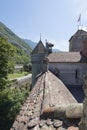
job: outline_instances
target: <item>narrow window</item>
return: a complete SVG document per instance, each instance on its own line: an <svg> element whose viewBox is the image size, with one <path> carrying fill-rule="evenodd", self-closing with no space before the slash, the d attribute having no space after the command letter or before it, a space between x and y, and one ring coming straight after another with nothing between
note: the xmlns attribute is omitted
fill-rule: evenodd
<svg viewBox="0 0 87 130"><path fill-rule="evenodd" d="M78 70L76 69L75 77L77 80L78 76Z"/></svg>

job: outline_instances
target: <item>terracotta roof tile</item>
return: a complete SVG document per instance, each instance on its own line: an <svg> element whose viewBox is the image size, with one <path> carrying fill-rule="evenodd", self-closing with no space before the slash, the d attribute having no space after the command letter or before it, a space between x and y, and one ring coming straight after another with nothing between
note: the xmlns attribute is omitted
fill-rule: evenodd
<svg viewBox="0 0 87 130"><path fill-rule="evenodd" d="M60 80L50 72L47 72L45 73L37 79L37 81L29 96L24 104L21 109L19 114L16 119L11 129L9 130L68 130L72 128L74 129L71 130L79 130L74 128L79 128L78 127L78 124L80 120L76 119L71 119L63 118L60 116L59 118L55 118L50 112L50 117L49 115L45 117L42 114L42 110L44 109L58 106L60 103L60 105L65 104L77 103L77 102L72 95Z"/></svg>

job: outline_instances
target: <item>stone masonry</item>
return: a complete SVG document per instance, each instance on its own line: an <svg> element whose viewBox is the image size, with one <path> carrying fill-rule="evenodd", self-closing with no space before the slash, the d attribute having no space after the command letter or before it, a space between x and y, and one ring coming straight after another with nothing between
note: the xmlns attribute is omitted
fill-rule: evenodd
<svg viewBox="0 0 87 130"><path fill-rule="evenodd" d="M84 78L84 88L85 98L83 104L83 114L82 121L80 126L80 130L87 130L87 71L86 74Z"/></svg>

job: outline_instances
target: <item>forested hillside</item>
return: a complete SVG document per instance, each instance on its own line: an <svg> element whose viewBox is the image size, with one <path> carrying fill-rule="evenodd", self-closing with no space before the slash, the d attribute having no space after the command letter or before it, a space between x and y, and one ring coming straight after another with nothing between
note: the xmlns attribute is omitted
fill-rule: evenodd
<svg viewBox="0 0 87 130"><path fill-rule="evenodd" d="M30 46L19 37L14 33L6 26L1 22L0 23L0 37L6 37L10 44L11 42L16 48L16 53L15 57L16 63L21 64L21 63L25 63L29 62L30 58L30 54L32 50Z"/></svg>
<svg viewBox="0 0 87 130"><path fill-rule="evenodd" d="M37 44L37 43L32 41L28 39L23 39L33 50Z"/></svg>

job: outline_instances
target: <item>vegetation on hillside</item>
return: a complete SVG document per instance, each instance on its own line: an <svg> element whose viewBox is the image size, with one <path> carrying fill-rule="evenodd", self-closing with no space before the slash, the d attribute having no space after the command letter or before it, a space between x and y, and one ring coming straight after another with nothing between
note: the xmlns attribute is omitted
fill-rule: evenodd
<svg viewBox="0 0 87 130"><path fill-rule="evenodd" d="M15 118L19 111L21 106L25 100L29 93L29 86L26 86L20 89L18 88L11 88L9 84L7 76L8 76L8 73L14 71L15 56L15 52L17 51L15 47L11 44L9 44L8 40L6 38L2 37L0 37L0 130L9 130L12 124L15 119Z"/></svg>
<svg viewBox="0 0 87 130"><path fill-rule="evenodd" d="M31 51L32 51L30 46L20 38L7 27L1 22L0 23L0 31L1 35L2 35L8 38L9 42L13 43L14 45L20 48L25 51L26 51L29 55Z"/></svg>
<svg viewBox="0 0 87 130"><path fill-rule="evenodd" d="M26 64L30 62L30 55L28 55L25 51L20 48L16 48L15 59L15 63L18 64Z"/></svg>
<svg viewBox="0 0 87 130"><path fill-rule="evenodd" d="M23 39L33 50L37 44L37 43L27 39Z"/></svg>
<svg viewBox="0 0 87 130"><path fill-rule="evenodd" d="M2 23L0 21L0 37L6 37L8 40L8 42L15 46L16 50L15 56L15 60L16 64L24 64L29 63L30 59L30 54L32 50L30 46L20 38L7 27Z"/></svg>
<svg viewBox="0 0 87 130"><path fill-rule="evenodd" d="M13 69L14 71L14 60L15 62L14 58L15 52L15 47L12 45L8 43L7 39L6 39L2 37L1 39L0 37L0 88L1 90L3 86L4 88L6 83L8 73L12 71Z"/></svg>

